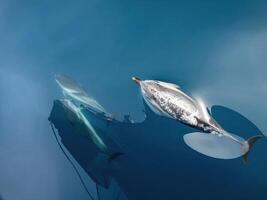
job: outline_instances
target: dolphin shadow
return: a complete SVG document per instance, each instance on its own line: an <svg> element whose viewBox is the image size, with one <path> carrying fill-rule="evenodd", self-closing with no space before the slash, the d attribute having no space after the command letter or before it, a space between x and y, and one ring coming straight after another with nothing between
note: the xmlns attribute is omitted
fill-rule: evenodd
<svg viewBox="0 0 267 200"><path fill-rule="evenodd" d="M229 108L219 105L213 105L211 109L211 113L212 115L219 124L226 130L232 133L234 133L242 137L247 137L258 134L262 134L262 133L258 127L252 122L241 114Z"/></svg>
<svg viewBox="0 0 267 200"><path fill-rule="evenodd" d="M49 118L56 128L61 138L61 142L93 181L101 185L100 192L106 188L112 188L112 190L121 190L124 194L122 199L139 200L155 199L159 200L172 199L197 199L201 198L222 200L231 197L231 199L263 199L267 198L264 185L267 185L267 179L257 175L261 169L257 164L245 169L241 159L227 160L227 161L204 156L186 146L183 140L183 135L189 133L197 131L193 128L189 127L174 120L159 116L154 114L144 102L146 118L142 123L124 123L116 121L109 121L100 115L96 115L88 110L85 114L87 118L96 130L112 149L119 149L125 154L117 160L101 165L95 165L94 161L99 152L96 146L91 142L73 132L72 125L67 121L63 111L58 101L55 101ZM226 130L244 137L245 134L255 135L261 131L250 121L239 113L223 106L213 106L211 110L213 116ZM254 187L250 185L254 181L260 183L262 187ZM117 183L117 187L110 186L113 179ZM103 193L102 199L109 199ZM262 162L267 162L267 158L264 158ZM236 192L238 190L247 192ZM260 160L255 156L256 161ZM243 174L252 174L246 176ZM257 152L252 152L253 155Z"/></svg>
<svg viewBox="0 0 267 200"><path fill-rule="evenodd" d="M97 191L89 191L93 193L102 192L97 195L105 195L105 194L109 188L118 192L121 193L119 197L113 200L124 200L123 193L116 182L112 181L111 172L112 170L116 170L117 166L113 164L109 164L107 158L92 141L88 140L81 131L74 128L75 125L69 121L64 110L62 102L56 99L49 117L49 120L57 130L57 133L60 137L60 141L68 152L78 163L83 169L93 182L97 184ZM102 133L101 130L95 129L101 138L105 138L105 142L109 147L112 151L117 152L118 150L115 143L109 138L105 136L105 133ZM117 195L111 194L115 197ZM102 188L98 187L101 186Z"/></svg>

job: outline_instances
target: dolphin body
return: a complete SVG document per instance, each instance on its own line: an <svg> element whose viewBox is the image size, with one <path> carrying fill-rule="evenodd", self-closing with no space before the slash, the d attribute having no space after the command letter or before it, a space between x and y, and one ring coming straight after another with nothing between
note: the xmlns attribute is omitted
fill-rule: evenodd
<svg viewBox="0 0 267 200"><path fill-rule="evenodd" d="M203 102L196 100L184 93L178 85L172 83L168 83L155 80L142 80L136 77L131 78L140 86L143 98L152 111L159 115L174 119L184 124L200 130L202 132L195 132L184 135L184 140L187 145L198 152L211 157L221 159L233 159L242 156L245 161L247 160L247 156L252 146L258 139L263 137L263 135L257 135L246 140L225 130L212 118Z"/></svg>
<svg viewBox="0 0 267 200"><path fill-rule="evenodd" d="M55 75L55 80L62 90L63 94L66 98L72 99L78 102L92 112L103 117L108 121L122 121L130 123L135 123L131 120L130 116L125 115L125 116L118 113L111 113L106 110L100 103L87 93L85 89L77 82L71 78L65 75L60 74L56 74L58 75Z"/></svg>

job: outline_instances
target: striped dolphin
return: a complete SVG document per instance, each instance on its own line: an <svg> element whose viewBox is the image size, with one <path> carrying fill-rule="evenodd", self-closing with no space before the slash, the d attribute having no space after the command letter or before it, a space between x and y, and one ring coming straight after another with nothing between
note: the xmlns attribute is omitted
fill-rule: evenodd
<svg viewBox="0 0 267 200"><path fill-rule="evenodd" d="M143 98L152 111L159 115L171 118L194 128L202 132L196 132L187 134L183 137L186 144L198 152L211 157L221 159L233 159L242 156L245 161L246 161L249 152L255 142L260 138L264 137L262 134L256 135L246 140L238 136L228 132L221 127L209 113L203 102L192 98L183 92L179 86L175 84L154 80L142 80L136 77L131 78L140 86Z"/></svg>

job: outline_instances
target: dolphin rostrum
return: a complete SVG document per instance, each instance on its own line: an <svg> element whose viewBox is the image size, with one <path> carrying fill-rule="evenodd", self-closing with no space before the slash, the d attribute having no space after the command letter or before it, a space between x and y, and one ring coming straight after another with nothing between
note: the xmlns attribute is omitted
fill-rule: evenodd
<svg viewBox="0 0 267 200"><path fill-rule="evenodd" d="M233 159L242 156L245 161L250 150L253 145L258 139L263 137L263 135L257 135L246 140L225 130L212 118L203 102L194 99L184 93L178 85L155 80L142 80L136 77L131 78L140 86L143 98L152 111L159 115L171 118L181 122L182 123L197 129L202 132L191 133L184 135L184 142L193 149L205 155L216 158L225 159Z"/></svg>

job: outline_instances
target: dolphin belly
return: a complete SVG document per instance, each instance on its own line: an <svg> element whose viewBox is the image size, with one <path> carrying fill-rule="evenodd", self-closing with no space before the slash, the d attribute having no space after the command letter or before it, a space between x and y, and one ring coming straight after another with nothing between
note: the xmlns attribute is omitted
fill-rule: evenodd
<svg viewBox="0 0 267 200"><path fill-rule="evenodd" d="M163 92L156 98L159 106L165 112L174 119L181 121L186 124L188 124L192 126L197 126L197 121L195 117L197 113L197 110L193 102L182 95L180 93L176 94L172 94L164 92Z"/></svg>

